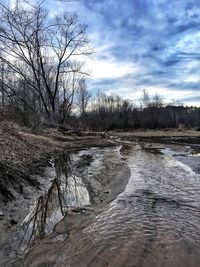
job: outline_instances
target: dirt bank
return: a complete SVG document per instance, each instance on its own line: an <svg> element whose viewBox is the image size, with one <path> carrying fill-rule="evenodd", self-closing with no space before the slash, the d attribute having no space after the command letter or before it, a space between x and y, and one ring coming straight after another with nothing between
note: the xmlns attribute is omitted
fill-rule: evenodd
<svg viewBox="0 0 200 267"><path fill-rule="evenodd" d="M105 139L102 139L100 135L97 134L93 135L86 135L81 137L71 134L63 134L55 129L34 130L20 126L8 120L4 120L0 122L0 232L2 233L0 236L0 258L2 258L4 253L15 255L15 251L12 251L8 244L8 240L22 222L28 211L30 204L43 193L45 187L50 186L51 182L55 177L51 177L51 173L47 173L47 167L51 165L51 156L60 153L69 153L71 151L89 147L95 147L114 146L111 142Z"/></svg>
<svg viewBox="0 0 200 267"><path fill-rule="evenodd" d="M185 137L200 137L200 131L196 130L185 130L171 129L167 129L165 130L149 130L143 131L145 130L127 131L117 131L111 132L110 131L111 135L121 137L137 137L176 137L180 136Z"/></svg>
<svg viewBox="0 0 200 267"><path fill-rule="evenodd" d="M143 131L117 132L113 132L109 133L115 138L119 138L121 140L133 142L131 141L139 142L137 141L145 142L162 143L167 144L165 143L172 144L181 144L188 145L186 144L195 145L200 145L200 131L194 130L184 130L180 131L176 130L170 130L162 131L157 130L153 131Z"/></svg>
<svg viewBox="0 0 200 267"><path fill-rule="evenodd" d="M23 194L23 188L30 185L38 189L41 183L35 179L32 175L41 174L48 163L50 155L55 152L64 151L96 146L100 147L113 145L105 139L102 139L100 135L92 136L91 135L79 137L75 135L61 133L55 129L46 129L35 131L18 125L9 121L4 121L0 123L0 167L1 171L0 176L0 202L7 203L16 199L19 194Z"/></svg>

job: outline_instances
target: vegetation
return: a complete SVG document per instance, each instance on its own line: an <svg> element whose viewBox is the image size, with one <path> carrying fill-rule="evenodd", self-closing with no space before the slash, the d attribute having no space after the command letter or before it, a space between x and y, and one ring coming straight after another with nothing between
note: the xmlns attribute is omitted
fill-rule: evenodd
<svg viewBox="0 0 200 267"><path fill-rule="evenodd" d="M148 93L145 89L142 96L140 100L141 104L139 108L128 100L124 100L117 95L113 95L107 96L101 93L94 99L92 104L91 109L87 114L86 124L93 130L102 130L106 129L110 130L119 129L153 129L195 127L199 128L200 124L200 108L194 107L186 107L176 101L168 104L165 104L160 96L157 94L151 99Z"/></svg>

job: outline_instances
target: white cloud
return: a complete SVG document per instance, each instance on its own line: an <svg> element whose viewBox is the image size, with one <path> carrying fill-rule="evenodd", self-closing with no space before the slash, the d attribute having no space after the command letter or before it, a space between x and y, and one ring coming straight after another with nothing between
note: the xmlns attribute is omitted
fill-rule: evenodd
<svg viewBox="0 0 200 267"><path fill-rule="evenodd" d="M92 68L91 77L93 79L103 79L110 78L114 79L117 78L121 78L129 74L135 74L141 71L141 67L129 62L106 61L104 61L106 60L91 60L87 62L86 66L88 66L91 70Z"/></svg>

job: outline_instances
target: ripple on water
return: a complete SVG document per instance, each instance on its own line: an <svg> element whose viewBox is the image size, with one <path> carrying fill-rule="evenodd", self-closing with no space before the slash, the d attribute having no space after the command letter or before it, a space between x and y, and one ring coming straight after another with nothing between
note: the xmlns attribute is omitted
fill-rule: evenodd
<svg viewBox="0 0 200 267"><path fill-rule="evenodd" d="M156 251L162 248L166 253L173 248L173 256L177 253L177 257L182 257L182 253L189 256L190 252L189 248L200 248L200 175L193 172L190 168L168 155L151 154L137 148L137 150L133 149L131 154L129 154L128 159L129 165L131 169L131 176L124 192L119 195L110 205L106 211L97 216L94 223L84 230L93 234L95 242L102 245L109 244L109 249L113 251L123 245L129 246L137 241L143 248L147 249L152 257L156 256ZM198 252L194 252L196 257L200 260L200 249Z"/></svg>

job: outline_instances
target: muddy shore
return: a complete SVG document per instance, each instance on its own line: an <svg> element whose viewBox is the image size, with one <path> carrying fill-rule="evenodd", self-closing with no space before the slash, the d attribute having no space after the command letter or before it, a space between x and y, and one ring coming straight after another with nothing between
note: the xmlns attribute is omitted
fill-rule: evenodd
<svg viewBox="0 0 200 267"><path fill-rule="evenodd" d="M12 247L9 243L13 236L18 239L18 230L34 201L51 187L52 182L55 178L55 174L51 171L53 163L52 160L52 155L68 155L84 149L86 154L86 158L80 158L79 167L79 173L83 173L85 168L90 165L90 159L87 159L87 149L96 147L100 148L117 146L110 139L102 139L99 134L82 136L82 137L61 134L51 129L49 132L32 133L27 129L23 129L12 123L2 123L0 135L1 147L0 159L1 167L0 181L2 186L0 192L0 229L1 233L0 242L0 248L1 266L22 266L27 263L18 262L14 263L18 251ZM103 159L106 169L103 173L96 175L94 179L88 179L86 172L83 179L90 194L92 208L86 209L82 212L77 210L73 211L55 227L54 235L60 235L61 232L69 233L68 220L70 220L70 225L74 224L73 229L82 224L101 210L121 192L127 183L130 172L121 153L116 152L108 155L104 155ZM120 177L124 177L123 181Z"/></svg>
<svg viewBox="0 0 200 267"><path fill-rule="evenodd" d="M102 139L100 135L86 135L81 137L74 135L61 133L55 129L46 129L34 131L28 128L22 127L14 123L7 121L0 122L0 167L1 171L0 176L0 203L6 204L17 199L19 195L23 194L23 189L27 186L31 186L36 189L39 189L41 183L33 176L42 174L45 166L48 166L51 155L57 153L64 151L69 151L77 150L89 147L103 147L112 146L113 144L106 139Z"/></svg>
<svg viewBox="0 0 200 267"><path fill-rule="evenodd" d="M100 213L103 212L106 207L113 199L124 190L130 176L130 170L126 164L125 155L119 151L119 147L116 148L104 149L99 148L90 150L88 149L80 152L82 155L75 165L78 166L77 176L80 172L82 175L82 179L88 190L90 198L90 204L85 206L82 208L76 208L68 209L62 220L55 224L55 227L52 228L52 233L44 237L31 248L32 244L25 254L19 254L19 252L15 251L17 254L11 257L11 253L14 248L11 245L10 251L7 255L8 257L8 261L4 261L2 266L40 266L40 264L49 264L53 266L55 265L57 254L57 250L60 246L60 243L67 242L75 234L87 225L89 225L95 216ZM99 160L99 156L92 160L83 159L83 155L89 158L92 152L93 157L99 153L100 158L102 154L101 163L94 161ZM20 235L16 234L18 229L16 224L16 226L11 227L14 237L19 239L16 244L20 242ZM23 219L25 214L25 210L20 214ZM51 176L46 176L49 180L53 181ZM95 168L95 164L100 165L100 168ZM3 234L4 238L8 237L9 235ZM2 254L1 263L4 256ZM88 171L92 172L89 176ZM34 197L38 196L36 193ZM53 198L56 198L55 194ZM12 236L11 232L10 236Z"/></svg>
<svg viewBox="0 0 200 267"><path fill-rule="evenodd" d="M68 154L73 151L77 151L81 149L86 149L90 147L104 147L113 146L113 143L101 138L101 135L86 135L81 137L69 134L63 134L54 129L32 130L18 125L9 121L2 121L0 124L0 233L0 250L1 266L7 266L7 263L2 263L5 259L5 253L14 257L16 253L9 245L8 241L21 224L28 211L31 204L51 186L51 182L55 178L49 170L53 166L52 155L56 155L60 153L64 153Z"/></svg>

